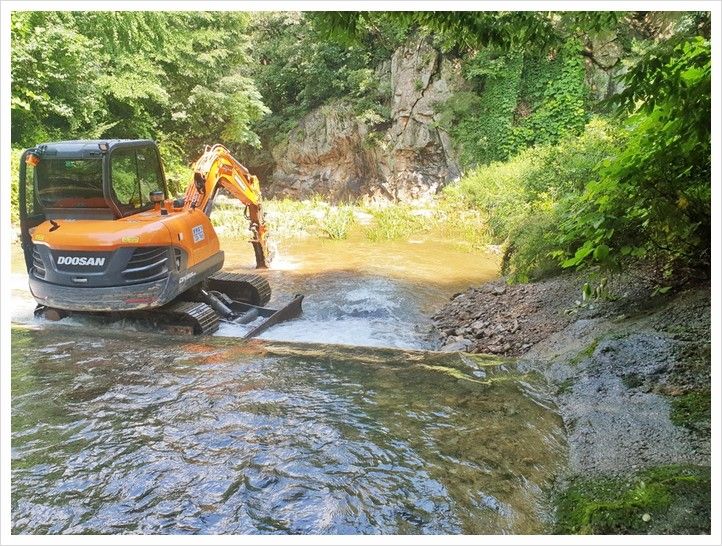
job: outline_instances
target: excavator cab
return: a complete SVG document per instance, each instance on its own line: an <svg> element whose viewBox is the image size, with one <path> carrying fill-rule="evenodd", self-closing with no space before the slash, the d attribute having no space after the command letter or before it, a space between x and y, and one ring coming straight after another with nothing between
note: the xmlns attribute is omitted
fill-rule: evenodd
<svg viewBox="0 0 722 546"><path fill-rule="evenodd" d="M39 312L61 317L74 312L107 313L152 312L170 322L177 319L183 324L190 323L193 334L214 331L220 319L236 322L244 316L272 317L277 311L262 307L270 297L270 287L263 276L220 272L225 258L210 218L214 198L221 187L246 204L257 267L265 268L268 262L259 183L222 145L209 146L194 165L194 175L183 198L171 201L158 148L152 140L92 140L45 143L26 150L21 157L19 196L21 239L32 293L39 305ZM291 312L300 313L300 298ZM279 318L290 318L289 312Z"/></svg>
<svg viewBox="0 0 722 546"><path fill-rule="evenodd" d="M149 210L157 203L160 194L164 200L169 196L163 168L156 144L150 140L111 140L107 141L73 141L45 144L26 150L21 158L20 171L19 199L22 239L26 262L31 261L31 252L29 230L45 220L116 219Z"/></svg>

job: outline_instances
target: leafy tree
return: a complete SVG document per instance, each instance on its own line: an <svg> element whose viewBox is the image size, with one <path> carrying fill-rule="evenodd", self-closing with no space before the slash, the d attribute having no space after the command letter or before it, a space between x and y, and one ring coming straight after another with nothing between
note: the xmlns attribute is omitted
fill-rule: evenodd
<svg viewBox="0 0 722 546"><path fill-rule="evenodd" d="M186 159L196 156L201 145L221 140L230 145L259 145L259 140L251 125L268 112L248 70L248 15L243 13L183 12L100 12L13 12L12 94L13 98L13 143L26 146L47 138L107 137L154 138L161 141L166 150L179 153ZM178 157L171 157L171 163L180 161Z"/></svg>
<svg viewBox="0 0 722 546"><path fill-rule="evenodd" d="M629 135L625 149L602 167L600 179L590 183L576 206L571 210L562 224L559 243L573 252L557 251L565 267L579 266L595 261L614 267L625 256L658 258L667 277L680 268L708 267L710 257L711 143L711 102L710 98L711 78L710 44L707 38L678 36L649 49L623 78L627 88L614 99L625 112L633 112L627 120Z"/></svg>
<svg viewBox="0 0 722 546"><path fill-rule="evenodd" d="M587 12L474 11L362 12L322 12L318 14L319 26L328 34L347 41L359 40L369 26L380 20L393 25L402 31L417 30L425 34L434 34L445 51L456 49L476 49L482 47L496 47L506 50L516 50L525 51L560 46L572 36L583 33L596 33L615 27L623 16L623 12Z"/></svg>
<svg viewBox="0 0 722 546"><path fill-rule="evenodd" d="M98 122L98 117L102 115L103 102L97 83L97 77L100 71L99 44L73 29L57 24L54 17L39 16L37 12L13 12L11 24L12 37L11 70L12 87L11 102L12 128L11 133L12 141L21 145L31 145L40 140L58 138L65 134L77 134Z"/></svg>

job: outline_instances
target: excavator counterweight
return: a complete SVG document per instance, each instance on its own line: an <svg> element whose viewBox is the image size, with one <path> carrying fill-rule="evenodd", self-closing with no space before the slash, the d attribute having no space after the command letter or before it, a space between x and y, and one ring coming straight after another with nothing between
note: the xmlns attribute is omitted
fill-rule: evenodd
<svg viewBox="0 0 722 546"><path fill-rule="evenodd" d="M94 140L45 143L25 151L21 158L19 196L22 241L32 294L38 303L37 314L56 319L74 313L90 313L112 318L118 316L148 319L169 330L199 334L209 333L217 329L219 321L246 323L254 315L251 332L258 333L272 324L300 315L302 295L278 311L263 307L271 297L270 287L263 275L223 273L224 253L210 218L217 193L222 189L245 205L257 270L266 269L270 262L259 181L222 145L209 146L193 165L193 177L181 199L170 199L157 145L151 140Z"/></svg>

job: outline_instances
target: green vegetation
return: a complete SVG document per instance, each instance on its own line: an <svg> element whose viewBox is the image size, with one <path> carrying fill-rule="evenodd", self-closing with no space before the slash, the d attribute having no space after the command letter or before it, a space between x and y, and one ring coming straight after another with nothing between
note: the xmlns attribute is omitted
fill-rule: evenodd
<svg viewBox="0 0 722 546"><path fill-rule="evenodd" d="M355 223L354 208L348 204L343 206L336 206L326 209L320 221L320 229L328 238L338 240L348 238L351 230Z"/></svg>
<svg viewBox="0 0 722 546"><path fill-rule="evenodd" d="M582 193L587 182L595 176L596 170L601 163L611 158L620 150L623 139L620 129L613 123L596 117L589 122L581 135L566 138L556 145L542 145L525 150L505 162L493 162L472 170L456 184L446 187L444 195L459 201L463 206L481 211L488 220L490 242L505 245L504 271L517 281L525 281L558 270L560 264L554 253L558 248L558 235L559 224Z"/></svg>
<svg viewBox="0 0 722 546"><path fill-rule="evenodd" d="M651 46L623 78L628 87L613 99L625 109L615 120L591 119L581 135L564 138L557 143L528 148L504 162L494 162L471 171L456 186L447 189L488 214L493 240L506 243L505 270L514 280L525 281L563 268L597 266L614 270L630 260L644 259L656 264L660 283L665 283L682 270L709 268L710 249L710 43L705 37L679 35Z"/></svg>
<svg viewBox="0 0 722 546"><path fill-rule="evenodd" d="M576 365L587 359L591 357L599 344L600 340L595 338L588 346L583 349L569 361L569 365Z"/></svg>
<svg viewBox="0 0 722 546"><path fill-rule="evenodd" d="M505 270L514 280L525 281L562 268L598 266L615 269L630 261L644 259L656 266L661 284L689 269L708 271L710 250L710 192L711 74L709 13L693 12L670 14L569 12L559 13L523 12L410 12L390 14L359 12L337 12L318 14L331 34L361 40L370 24L380 19L393 21L399 28L429 33L444 51L460 53L469 87L440 106L441 124L447 128L462 151L462 162L480 167L469 172L453 192L488 215L493 240L506 243ZM626 70L618 93L611 84L605 103L590 104L583 62L611 71L621 62ZM612 36L623 52L615 63L606 67L595 55L594 42ZM592 110L610 117L603 141L597 149L587 121Z"/></svg>
<svg viewBox="0 0 722 546"><path fill-rule="evenodd" d="M426 227L422 219L419 215L415 215L413 209L409 206L399 205L374 209L371 211L375 221L373 225L367 230L367 238L372 241L405 239L416 233L424 231Z"/></svg>
<svg viewBox="0 0 722 546"><path fill-rule="evenodd" d="M201 145L221 141L231 145L245 144L258 146L260 141L251 125L268 112L254 82L248 75L249 15L241 12L139 12L21 11L12 13L12 140L15 145L26 147L42 141L75 138L153 138L160 142L165 160L172 170L199 153Z"/></svg>
<svg viewBox="0 0 722 546"><path fill-rule="evenodd" d="M711 393L708 389L701 391L694 391L680 395L671 397L671 411L670 418L674 424L688 428L694 431L709 429L711 414Z"/></svg>
<svg viewBox="0 0 722 546"><path fill-rule="evenodd" d="M588 92L585 82L585 67L579 51L581 47L574 39L553 53L551 57L492 48L482 49L464 63L464 74L474 90L458 92L440 106L440 125L448 131L459 148L462 163L469 166L503 160L531 146L542 144L555 144L567 135L576 135L582 131L588 118L587 97Z"/></svg>
<svg viewBox="0 0 722 546"><path fill-rule="evenodd" d="M581 266L594 261L610 267L617 266L627 256L656 259L660 262L663 277L668 278L680 267L708 268L710 261L710 175L710 119L710 43L706 38L678 36L651 48L624 77L627 88L615 100L634 115L624 120L625 148L598 168L598 177L587 184L579 199L571 206L562 219L556 255L564 267Z"/></svg>
<svg viewBox="0 0 722 546"><path fill-rule="evenodd" d="M249 35L252 45L250 53L253 64L253 78L266 106L271 112L254 124L254 130L259 135L262 146L259 150L246 145L239 149L241 157L262 177L269 175L275 162L270 152L285 141L300 119L311 110L325 104L341 103L352 110L359 120L366 122L373 128L389 121L390 113L387 103L391 95L390 80L379 77L375 69L381 62L389 60L394 49L403 42L406 32L395 27L391 21L382 20L364 26L364 35L352 45L328 38L323 29L322 14L310 13L281 12L277 13L255 13Z"/></svg>
<svg viewBox="0 0 722 546"><path fill-rule="evenodd" d="M273 238L282 239L310 237L308 236L333 239L346 239L356 224L356 214L362 209L353 205L334 205L317 198L308 201L277 200L269 199L264 202L266 220ZM216 205L211 216L212 221L218 232L228 236L247 236L248 221L245 217L243 208L233 201L223 201Z"/></svg>
<svg viewBox="0 0 722 546"><path fill-rule="evenodd" d="M557 497L557 519L555 533L562 534L661 534L665 533L696 534L710 532L710 502L711 486L710 469L706 467L671 465L648 469L628 478L603 478L576 482Z"/></svg>
<svg viewBox="0 0 722 546"><path fill-rule="evenodd" d="M347 239L352 233L357 232L369 241L407 240L420 236L443 238L461 245L469 251L485 251L489 241L486 235L485 217L474 210L460 210L449 200L440 200L431 204L431 208L421 208L399 203L376 206L359 203L333 204L319 197L307 200L298 201L287 199L267 199L264 203L265 216L273 238L286 239L312 237L330 239ZM228 236L247 236L247 222L243 207L232 201L219 200L214 207L211 219L219 233Z"/></svg>
<svg viewBox="0 0 722 546"><path fill-rule="evenodd" d="M25 12L12 14L12 141L15 148L51 139L105 137L153 138L159 142L173 192L184 186L189 175L187 162L198 155L201 145L223 140L264 182L274 167L273 149L282 149L299 120L315 107L348 112L368 127L363 146L375 147L391 123L393 97L388 64L398 47L424 36L449 63L459 67L463 80L447 101L435 105L434 123L448 132L465 170L461 181L446 188L428 214L404 204L368 209L374 219L364 230L371 240L401 239L420 233L460 239L472 250L491 244L504 247L503 271L513 281L526 281L569 268L617 269L642 260L653 266L662 291L710 270L711 99L710 18L706 12L348 12L281 13L145 12ZM272 227L285 234L305 233L332 238L346 238L357 220L348 206L322 206L303 211L288 203L277 203L279 215L271 214ZM219 210L214 221L231 232L239 229L234 210Z"/></svg>

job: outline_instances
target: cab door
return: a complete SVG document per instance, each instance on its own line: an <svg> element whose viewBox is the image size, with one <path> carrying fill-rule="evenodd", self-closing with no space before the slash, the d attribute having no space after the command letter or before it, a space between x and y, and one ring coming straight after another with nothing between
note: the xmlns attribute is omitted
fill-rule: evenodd
<svg viewBox="0 0 722 546"><path fill-rule="evenodd" d="M32 267L33 260L32 258L33 250L30 229L42 223L46 219L38 202L34 186L35 166L26 163L26 158L32 150L26 150L21 156L19 168L19 176L18 199L21 234L21 242L28 272Z"/></svg>

